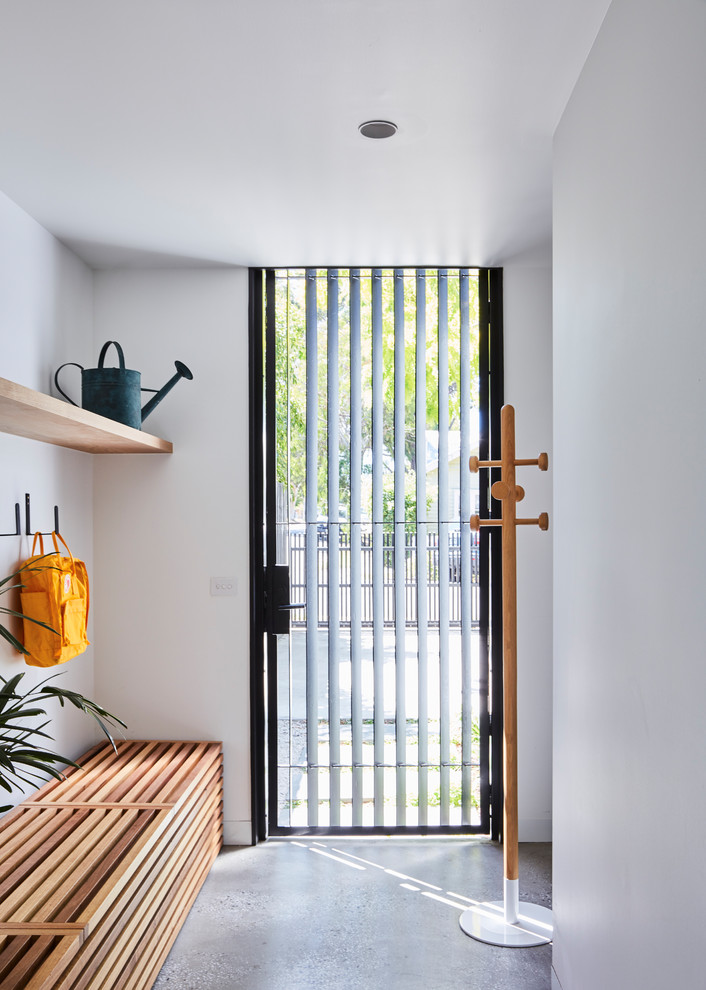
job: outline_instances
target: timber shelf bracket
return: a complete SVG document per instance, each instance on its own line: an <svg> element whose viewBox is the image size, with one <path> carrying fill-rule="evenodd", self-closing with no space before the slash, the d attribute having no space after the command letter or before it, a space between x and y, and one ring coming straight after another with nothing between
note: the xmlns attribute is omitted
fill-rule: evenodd
<svg viewBox="0 0 706 990"><path fill-rule="evenodd" d="M502 503L502 519L481 519L476 515L470 518L471 530L476 531L485 526L502 526L503 674L503 759L504 813L503 830L504 874L503 901L478 904L461 913L460 922L462 930L471 937L490 944L511 947L527 947L549 943L553 936L552 911L539 905L519 901L517 767L517 635L516 528L520 525L535 525L546 532L549 524L548 513L542 513L535 519L516 518L516 506L525 496L524 488L516 483L516 467L535 466L545 472L548 468L548 455L542 452L536 459L518 459L515 455L515 410L510 404L501 409L501 460L481 461L473 455L469 461L470 472L476 473L483 468L501 468L501 478L491 486L491 495Z"/></svg>

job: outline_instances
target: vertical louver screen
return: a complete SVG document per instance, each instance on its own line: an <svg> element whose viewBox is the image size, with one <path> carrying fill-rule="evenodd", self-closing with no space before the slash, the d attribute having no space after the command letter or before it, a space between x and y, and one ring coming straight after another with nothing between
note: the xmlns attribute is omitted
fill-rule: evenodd
<svg viewBox="0 0 706 990"><path fill-rule="evenodd" d="M289 567L289 635L279 635L276 646L276 691L270 693L269 717L277 722L276 753L270 753L271 830L377 828L487 829L487 747L479 743L488 726L488 657L479 635L479 547L467 523L477 506L477 480L466 467L479 442L479 271L464 269L291 269L269 273L267 347L276 351L267 384L276 421L267 424L268 443L273 444L277 511L277 564Z"/></svg>

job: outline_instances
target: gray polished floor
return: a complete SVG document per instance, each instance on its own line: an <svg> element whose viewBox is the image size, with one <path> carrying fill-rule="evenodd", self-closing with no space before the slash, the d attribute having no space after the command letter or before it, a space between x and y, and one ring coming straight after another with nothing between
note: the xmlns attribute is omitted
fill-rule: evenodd
<svg viewBox="0 0 706 990"><path fill-rule="evenodd" d="M529 948L501 948L475 941L460 931L459 916L473 902L502 898L502 849L488 840L468 838L363 838L273 840L256 847L224 848L206 882L154 986L156 990L390 990L421 988L429 990L548 990L550 986L551 945ZM551 907L551 846L547 844L520 844L520 899Z"/></svg>

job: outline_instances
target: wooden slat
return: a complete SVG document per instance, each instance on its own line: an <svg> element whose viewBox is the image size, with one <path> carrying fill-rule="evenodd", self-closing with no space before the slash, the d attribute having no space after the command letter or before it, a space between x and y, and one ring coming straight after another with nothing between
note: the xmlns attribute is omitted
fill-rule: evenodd
<svg viewBox="0 0 706 990"><path fill-rule="evenodd" d="M75 861L68 876L68 882L56 891L53 897L43 908L54 920L73 921L79 916L82 904L91 903L91 916L81 916L85 925L95 925L98 913L98 905L108 888L107 878L121 875L131 868L135 848L142 838L149 838L154 832L158 813L125 812L121 818L83 860Z"/></svg>
<svg viewBox="0 0 706 990"><path fill-rule="evenodd" d="M184 765L191 755L189 747L177 745L173 743L164 743L159 758L143 770L139 776L132 777L121 789L122 793L114 795L122 800L174 800L170 792L177 787L182 778ZM194 754L192 758L197 760L199 754Z"/></svg>
<svg viewBox="0 0 706 990"><path fill-rule="evenodd" d="M49 895L49 891L60 882L70 868L75 850L97 832L98 838L111 825L106 816L110 813L98 812L99 818L87 812L75 814L76 823L72 819L62 827L59 843L48 843L34 854L28 868L20 864L16 873L9 876L0 889L0 903L1 921L52 920L48 918L37 919L33 916Z"/></svg>
<svg viewBox="0 0 706 990"><path fill-rule="evenodd" d="M25 990L41 968L43 972L42 978L45 987L50 988L56 984L71 957L77 953L80 947L78 938L73 936L56 937L52 936L34 936L27 938L18 938L18 950L23 942L26 950L18 952L16 958L0 983L0 990ZM35 952L31 953L26 948L33 948Z"/></svg>
<svg viewBox="0 0 706 990"><path fill-rule="evenodd" d="M159 812L148 829L143 830L136 842L125 852L120 869L114 871L106 877L100 889L100 899L95 899L84 909L82 914L71 920L82 921L91 926L97 926L110 907L119 897L128 884L135 871L139 870L147 859L151 850L163 839L164 833L171 819L167 812Z"/></svg>
<svg viewBox="0 0 706 990"><path fill-rule="evenodd" d="M155 850L150 862L134 880L130 888L125 890L120 902L114 905L103 926L107 933L99 945L95 939L90 940L83 951L81 958L77 959L62 986L77 988L86 986L93 990L95 984L89 981L89 968L86 964L87 958L91 958L90 974L91 980L95 975L95 969L104 959L114 943L119 940L121 945L124 940L124 928L147 891L162 887L159 877L174 857L178 856L188 863L196 855L194 847L194 834L192 830L187 835L186 845L182 839L178 849ZM211 841L220 849L220 835L211 835ZM220 795L214 795L216 801L212 802L218 812ZM171 902L175 891L167 890L167 900ZM197 834L199 825L197 820Z"/></svg>
<svg viewBox="0 0 706 990"><path fill-rule="evenodd" d="M84 925L78 924L59 924L43 922L0 922L0 935L36 935L41 934L57 936L68 936L77 937L82 944L86 933Z"/></svg>
<svg viewBox="0 0 706 990"><path fill-rule="evenodd" d="M8 933L4 940L6 944L0 963L0 990L16 990L28 986L28 980L36 980L38 971L43 973L44 985L50 988L54 987L69 963L76 955L85 936L84 932L74 931L62 936L57 925L55 934L46 934L40 937L33 935Z"/></svg>
<svg viewBox="0 0 706 990"><path fill-rule="evenodd" d="M35 799L45 801L69 801L73 800L92 801L108 800L124 779L138 773L151 760L153 752L161 745L157 740L148 744L141 751L140 746L132 742L117 744L117 753L107 744L103 744L94 755L88 764L78 759L81 769L68 773L65 781L55 783L51 790L42 788Z"/></svg>
<svg viewBox="0 0 706 990"><path fill-rule="evenodd" d="M138 766L144 766L147 762L149 753L159 746L167 745L186 746L195 746L202 745L204 741L194 740L116 740L117 754L107 742L98 743L79 758L80 768L67 768L64 772L65 779L60 781L52 779L42 786L33 796L32 801L71 800L70 793L82 793L82 800L90 800L88 790L94 786L92 780L102 772L109 777L115 773L115 779L121 779L124 773L131 773ZM221 743L208 741L207 746L218 754L221 749ZM138 761L130 767L125 765L132 756L138 756ZM13 812L9 812L4 823Z"/></svg>
<svg viewBox="0 0 706 990"><path fill-rule="evenodd" d="M16 972L18 964L36 939L26 935L15 935L13 936L3 936L0 940L0 990L8 986L7 980L10 975ZM49 943L53 944L54 939L44 939Z"/></svg>
<svg viewBox="0 0 706 990"><path fill-rule="evenodd" d="M140 758L140 774L131 773L122 775L120 781L115 781L114 786L107 792L112 800L144 800L143 793L155 776L162 772L165 767L172 765L174 773L178 772L178 751L173 744L166 742L160 742L158 746L145 761ZM149 797L161 799L162 795L153 793Z"/></svg>
<svg viewBox="0 0 706 990"><path fill-rule="evenodd" d="M184 869L185 880L178 886L179 894L170 902L164 901L145 935L143 943L134 954L130 966L122 972L120 978L115 984L114 990L148 990L153 984L203 884L218 853L218 848L204 851L198 862Z"/></svg>
<svg viewBox="0 0 706 990"><path fill-rule="evenodd" d="M130 809L139 810L171 810L175 807L173 803L135 802L97 802L89 801L83 802L79 801L67 802L56 801L49 804L52 808L75 809L87 809L91 810L102 809L113 809L126 810ZM46 808L48 804L44 802L39 802L27 801L25 803L27 807L42 807Z"/></svg>
<svg viewBox="0 0 706 990"><path fill-rule="evenodd" d="M91 873L80 885L76 885L69 900L63 904L59 917L66 920L79 918L87 930L95 928L107 910L100 913L97 906L102 892L110 890L120 890L119 884L115 883L108 888L106 881L123 863L125 857L130 852L151 823L142 816L134 821L127 832L119 840L101 862L99 868ZM126 874L128 882L136 861L134 854L129 861L128 870ZM111 905L117 898L113 897L110 901Z"/></svg>
<svg viewBox="0 0 706 990"><path fill-rule="evenodd" d="M160 777L151 782L151 786L149 792L153 799L158 795L163 799L170 800L177 803L188 794L213 763L220 759L220 747L216 748L212 744L204 743L199 745L190 753L185 752L180 754L179 774L170 774L169 769L162 773Z"/></svg>
<svg viewBox="0 0 706 990"><path fill-rule="evenodd" d="M78 790L80 791L81 779L86 780L91 779L83 775L93 770L105 760L104 751L105 743L98 743L84 754L80 759L80 767L67 767L63 772L63 779L59 780L53 778L40 787L34 794L30 800L35 804L42 804L53 803L59 794L65 795L78 784ZM27 801L17 807L24 807Z"/></svg>
<svg viewBox="0 0 706 990"><path fill-rule="evenodd" d="M94 752L89 763L81 759L83 769L67 774L67 779L40 790L27 804L72 804L131 805L176 803L205 771L207 762L221 760L221 747L219 743L159 741L151 741L147 743L119 742L117 755L107 743Z"/></svg>
<svg viewBox="0 0 706 990"><path fill-rule="evenodd" d="M137 958L137 949L152 921L162 908L170 916L175 909L179 887L178 878L183 870L194 870L193 864L199 860L199 853L193 850L194 830L199 831L197 821L177 847L171 850L169 856L156 863L153 872L121 919L123 923L119 939L105 956L101 967L92 973L92 983L85 985L93 990L104 985L113 986L113 974L122 973L126 965L133 966Z"/></svg>
<svg viewBox="0 0 706 990"><path fill-rule="evenodd" d="M0 990L146 990L150 987L222 844L222 753L220 743L151 741L120 743L117 754L108 746L94 747L81 760L85 769L72 771L63 782L52 782L0 822Z"/></svg>
<svg viewBox="0 0 706 990"><path fill-rule="evenodd" d="M124 849L116 849L114 853L115 858L126 875L128 883L134 884L146 871L150 869L155 857L159 857L164 849L168 849L174 837L188 820L188 816L181 816L158 843L151 844L145 851L145 856L138 860L133 852L128 852ZM71 912L67 910L66 919L81 920L87 923L95 922L96 914L96 905L86 897L87 891L83 891L84 899L84 905L80 911L75 903ZM130 870L123 870L127 862ZM101 890L106 884L101 879ZM121 886L129 891L126 883ZM206 793L204 800L209 797Z"/></svg>
<svg viewBox="0 0 706 990"><path fill-rule="evenodd" d="M140 987L152 985L140 980L142 972L156 965L159 970L207 873L218 851L218 843L212 842L210 846L203 847L194 856L182 857L177 874L171 878L170 895L159 899L150 919L141 927L140 940L131 956L124 956L125 962L115 983L117 987L129 986L137 979ZM152 943L152 948L147 952L144 946ZM155 947L158 953L158 959L154 958ZM108 982L104 987L113 987Z"/></svg>
<svg viewBox="0 0 706 990"><path fill-rule="evenodd" d="M134 778L129 788L123 786L120 793L115 793L114 797L122 801L161 801L177 803L188 791L194 779L204 772L208 764L221 759L220 744L214 743L178 743L173 742L165 744L165 749L160 758L142 771L139 777Z"/></svg>
<svg viewBox="0 0 706 990"><path fill-rule="evenodd" d="M66 809L43 813L37 809L25 810L25 806L19 805L24 813L19 815L3 829L0 851L0 906L6 889L5 882L21 863L28 869L32 868L35 861L41 861L48 853L46 842L59 844L66 821L70 830L73 816L70 809Z"/></svg>
<svg viewBox="0 0 706 990"><path fill-rule="evenodd" d="M96 985L96 972L116 942L123 944L125 927L149 891L161 889L160 875L175 855L174 838L170 835L170 845L165 848L154 849L149 861L144 863L140 872L134 876L129 887L125 888L119 901L114 904L104 920L101 939L91 938L61 984L61 989L70 987L74 990L80 990L84 987L93 990ZM195 854L195 840L198 835L198 821L197 832L187 832L187 843L179 846L183 859L188 862ZM174 892L167 889L167 900L172 901ZM214 795L216 809L221 795ZM220 842L217 836L217 845L220 849Z"/></svg>

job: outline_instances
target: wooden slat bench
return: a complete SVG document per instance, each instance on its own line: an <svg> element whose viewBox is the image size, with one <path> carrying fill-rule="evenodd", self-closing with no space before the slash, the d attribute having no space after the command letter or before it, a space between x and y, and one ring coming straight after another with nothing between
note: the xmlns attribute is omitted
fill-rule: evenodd
<svg viewBox="0 0 706 990"><path fill-rule="evenodd" d="M117 755L108 744L95 747L78 760L82 769L68 771L65 780L49 782L0 821L0 990L149 990L222 844L222 744L207 742L128 741L117 743Z"/></svg>

